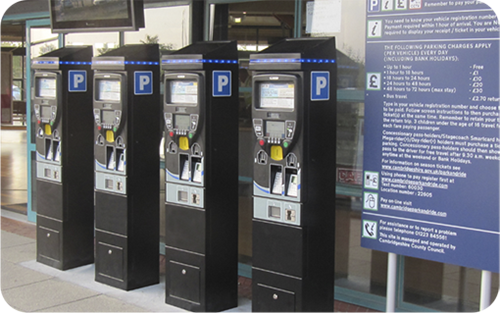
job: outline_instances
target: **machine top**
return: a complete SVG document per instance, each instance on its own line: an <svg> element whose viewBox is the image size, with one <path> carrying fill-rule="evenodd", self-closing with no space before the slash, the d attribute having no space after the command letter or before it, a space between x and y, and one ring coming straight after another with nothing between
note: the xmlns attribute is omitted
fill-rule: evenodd
<svg viewBox="0 0 500 313"><path fill-rule="evenodd" d="M211 41L209 42L198 42L172 53L173 54L164 55L161 62L163 70L192 69L202 69L207 66L218 64L238 64L236 41Z"/></svg>
<svg viewBox="0 0 500 313"><path fill-rule="evenodd" d="M47 53L39 57L32 60L32 69L55 70L60 69L60 65L91 65L90 59L92 56L92 46L78 46L76 47L68 46Z"/></svg>
<svg viewBox="0 0 500 313"><path fill-rule="evenodd" d="M335 46L335 37L329 37L325 38L315 38L285 39L256 54L250 54L249 70L300 70L311 64L329 64L336 63L335 56L336 47Z"/></svg>

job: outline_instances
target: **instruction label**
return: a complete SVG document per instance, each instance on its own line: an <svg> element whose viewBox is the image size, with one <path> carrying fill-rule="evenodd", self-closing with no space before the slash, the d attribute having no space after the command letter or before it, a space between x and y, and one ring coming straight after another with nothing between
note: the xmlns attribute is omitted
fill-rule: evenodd
<svg viewBox="0 0 500 313"><path fill-rule="evenodd" d="M367 0L366 41L366 79L363 204L361 245L367 248L495 272L499 271L499 167L500 161L499 28L497 16L488 6L478 1L445 1L435 0L405 1Z"/></svg>

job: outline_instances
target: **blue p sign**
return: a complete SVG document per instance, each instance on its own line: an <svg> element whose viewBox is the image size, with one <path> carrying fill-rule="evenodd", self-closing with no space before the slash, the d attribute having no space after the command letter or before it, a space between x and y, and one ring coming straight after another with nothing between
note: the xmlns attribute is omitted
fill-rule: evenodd
<svg viewBox="0 0 500 313"><path fill-rule="evenodd" d="M312 71L311 74L311 101L320 101L329 100L330 78L330 73L327 71Z"/></svg>
<svg viewBox="0 0 500 313"><path fill-rule="evenodd" d="M134 72L134 94L137 95L149 95L153 93L153 75L151 71L138 71Z"/></svg>
<svg viewBox="0 0 500 313"><path fill-rule="evenodd" d="M87 72L84 70L71 70L67 73L69 73L69 84L68 88L69 92L86 92L87 90Z"/></svg>
<svg viewBox="0 0 500 313"><path fill-rule="evenodd" d="M380 1L382 0L368 0L368 12L379 12L380 10Z"/></svg>
<svg viewBox="0 0 500 313"><path fill-rule="evenodd" d="M213 96L216 97L227 97L231 96L231 71L213 71Z"/></svg>

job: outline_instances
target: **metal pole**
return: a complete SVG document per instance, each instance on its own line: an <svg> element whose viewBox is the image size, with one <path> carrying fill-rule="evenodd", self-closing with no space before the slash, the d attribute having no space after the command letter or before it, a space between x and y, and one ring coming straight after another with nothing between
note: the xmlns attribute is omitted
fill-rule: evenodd
<svg viewBox="0 0 500 313"><path fill-rule="evenodd" d="M395 312L396 306L396 297L397 275L397 254L393 253L389 253L388 256L387 280L386 308L386 312Z"/></svg>
<svg viewBox="0 0 500 313"><path fill-rule="evenodd" d="M481 282L480 307L480 311L482 311L489 307L491 304L491 292L492 272L483 270L481 276Z"/></svg>

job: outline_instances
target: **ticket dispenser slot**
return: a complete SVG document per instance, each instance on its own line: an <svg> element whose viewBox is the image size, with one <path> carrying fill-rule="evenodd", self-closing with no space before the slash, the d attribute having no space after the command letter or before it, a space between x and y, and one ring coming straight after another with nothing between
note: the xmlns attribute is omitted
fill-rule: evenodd
<svg viewBox="0 0 500 313"><path fill-rule="evenodd" d="M165 200L166 232L165 253L167 261L165 270L166 274L165 295L167 303L191 311L222 311L237 306L237 267L238 147L238 105L238 67L236 42L197 42L161 58L164 75L163 117L165 124L165 172L166 195Z"/></svg>
<svg viewBox="0 0 500 313"><path fill-rule="evenodd" d="M335 38L302 38L282 40L259 53L250 55L249 69L253 71L252 82L252 122L254 138L253 190L252 293L252 311L333 311L334 247L335 185L336 91Z"/></svg>
<svg viewBox="0 0 500 313"><path fill-rule="evenodd" d="M92 109L92 99L91 84L93 77L90 64L93 49L90 45L77 47L66 47L54 50L31 60L32 77L28 87L31 91L31 102L36 148L36 171L34 188L37 216L37 262L62 270L66 270L94 262L94 217L93 194L94 190L93 155L93 144L92 139L93 123L92 116L88 114Z"/></svg>
<svg viewBox="0 0 500 313"><path fill-rule="evenodd" d="M159 47L155 44L126 45L91 59L94 72L93 87L94 150L95 194L95 225L96 255L95 281L125 290L131 290L159 283L158 264L158 243L159 175L158 168L159 160L158 147L160 143L160 122L161 110L159 63Z"/></svg>

